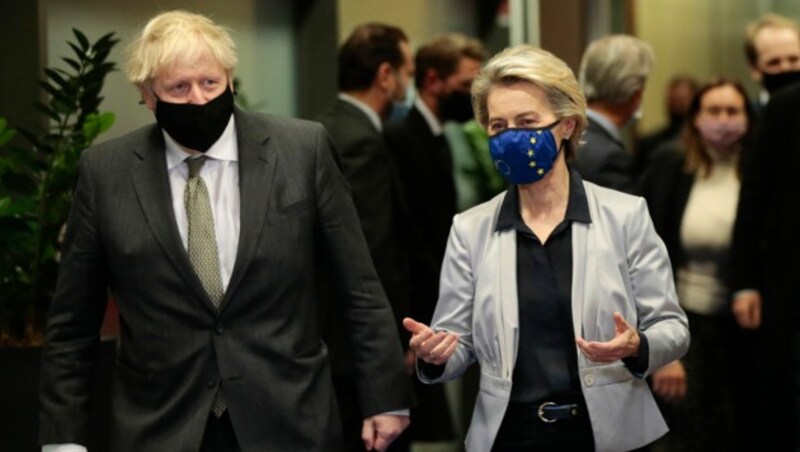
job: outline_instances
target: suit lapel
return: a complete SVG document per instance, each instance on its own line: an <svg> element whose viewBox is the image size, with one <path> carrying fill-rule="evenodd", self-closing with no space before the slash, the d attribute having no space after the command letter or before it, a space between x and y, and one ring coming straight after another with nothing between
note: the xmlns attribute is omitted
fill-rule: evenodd
<svg viewBox="0 0 800 452"><path fill-rule="evenodd" d="M269 137L265 130L264 124L237 109L235 113L239 162L240 186L240 232L236 259L232 275L219 311L224 309L241 281L252 259L263 229L277 163L275 152L267 152Z"/></svg>
<svg viewBox="0 0 800 452"><path fill-rule="evenodd" d="M192 267L182 243L176 222L171 201L172 197L164 152L165 146L160 129L154 126L147 142L142 146L133 151L138 159L132 170L131 176L138 200L153 234L166 255L189 286L213 309L212 305Z"/></svg>
<svg viewBox="0 0 800 452"><path fill-rule="evenodd" d="M502 337L503 343L501 353L504 377L510 378L515 367L519 325L519 311L517 277L517 247L516 242L517 234L514 228L499 232L499 255L497 268L500 291L500 305L501 309L500 318L502 325L498 330L503 332Z"/></svg>
<svg viewBox="0 0 800 452"><path fill-rule="evenodd" d="M587 275L597 275L595 270L596 260L587 258L587 254L589 235L589 229L592 225L579 222L572 222L572 256L573 262L572 291L571 293L572 303L571 307L572 311L573 331L575 335L583 338L587 338L587 332L583 329L585 313L584 312L586 295L594 292L591 290L587 290L587 285L591 285L592 281L587 278ZM579 362L586 366L586 359L582 352L578 350L578 358ZM593 332L591 337L594 337Z"/></svg>

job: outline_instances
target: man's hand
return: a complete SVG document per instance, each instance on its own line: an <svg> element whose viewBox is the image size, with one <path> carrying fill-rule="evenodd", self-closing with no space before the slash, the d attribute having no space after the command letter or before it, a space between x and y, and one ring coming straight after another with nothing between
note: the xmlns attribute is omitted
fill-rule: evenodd
<svg viewBox="0 0 800 452"><path fill-rule="evenodd" d="M422 360L430 364L440 365L445 364L456 349L458 344L458 336L452 333L440 332L435 332L426 325L406 317L403 321L403 326L413 334L409 342L410 349L416 353L417 358Z"/></svg>
<svg viewBox="0 0 800 452"><path fill-rule="evenodd" d="M678 403L686 396L687 388L687 378L685 370L680 360L676 360L659 369L652 374L652 388L654 393L667 402L672 403Z"/></svg>
<svg viewBox="0 0 800 452"><path fill-rule="evenodd" d="M364 419L362 427L362 439L367 451L377 450L378 451L385 451L389 446L407 427L410 421L408 416L400 415L380 414Z"/></svg>
<svg viewBox="0 0 800 452"><path fill-rule="evenodd" d="M745 290L737 294L732 303L732 310L738 324L742 329L759 329L761 322L761 313L762 301L760 293L755 290Z"/></svg>
<svg viewBox="0 0 800 452"><path fill-rule="evenodd" d="M619 312L614 312L615 330L615 336L611 341L605 342L587 341L580 337L576 337L576 343L584 355L591 360L597 362L612 362L624 358L637 356L639 350L640 340L638 332L627 323Z"/></svg>

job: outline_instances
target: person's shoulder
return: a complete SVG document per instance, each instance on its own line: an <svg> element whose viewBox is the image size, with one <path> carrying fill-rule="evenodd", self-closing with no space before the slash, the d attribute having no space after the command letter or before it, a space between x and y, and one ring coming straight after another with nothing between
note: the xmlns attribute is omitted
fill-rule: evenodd
<svg viewBox="0 0 800 452"><path fill-rule="evenodd" d="M322 124L317 121L257 112L237 111L235 118L238 124L237 129L247 133L252 130L258 130L266 132L269 136L279 136L284 134L288 134L298 138L311 134L323 133L325 129Z"/></svg>
<svg viewBox="0 0 800 452"><path fill-rule="evenodd" d="M800 82L779 91L770 97L770 99L765 108L766 111L775 110L777 109L782 110L789 108L795 110L800 110Z"/></svg>
<svg viewBox="0 0 800 452"><path fill-rule="evenodd" d="M464 231L473 230L484 230L488 228L494 229L500 209L507 193L507 189L489 200L468 209L454 216L454 227Z"/></svg>
<svg viewBox="0 0 800 452"><path fill-rule="evenodd" d="M103 141L95 144L83 151L81 155L83 159L111 159L120 157L154 142L163 141L163 135L161 135L161 129L155 124L149 124L120 136Z"/></svg>
<svg viewBox="0 0 800 452"><path fill-rule="evenodd" d="M636 209L645 200L640 196L631 194L618 190L606 187L584 180L582 182L591 207L593 203L598 206L602 206L603 209L609 208L612 209Z"/></svg>

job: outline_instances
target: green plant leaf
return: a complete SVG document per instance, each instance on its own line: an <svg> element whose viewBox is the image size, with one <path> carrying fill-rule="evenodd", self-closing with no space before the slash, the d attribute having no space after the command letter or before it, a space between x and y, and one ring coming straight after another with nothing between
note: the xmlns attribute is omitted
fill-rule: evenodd
<svg viewBox="0 0 800 452"><path fill-rule="evenodd" d="M0 147L4 146L7 143L13 139L16 135L16 130L12 129L7 129L2 125L0 125Z"/></svg>
<svg viewBox="0 0 800 452"><path fill-rule="evenodd" d="M75 60L70 58L64 57L60 58L73 68L76 72L80 72L81 71L81 67L79 63Z"/></svg>
<svg viewBox="0 0 800 452"><path fill-rule="evenodd" d="M62 77L59 73L52 69L44 68L43 71L49 78L51 80L61 88L69 88L70 83Z"/></svg>
<svg viewBox="0 0 800 452"><path fill-rule="evenodd" d="M71 29L79 42L82 50L87 51L90 47L89 41L86 37L82 32L75 28Z"/></svg>
<svg viewBox="0 0 800 452"><path fill-rule="evenodd" d="M70 42L66 43L70 46L75 53L78 58L79 61L84 61L88 58L85 52L78 47L74 44Z"/></svg>
<svg viewBox="0 0 800 452"><path fill-rule="evenodd" d="M11 295L13 303L0 303L0 340L10 334L19 337L34 321L34 329L39 330L56 283L61 230L68 216L79 158L84 149L100 135L111 128L115 120L113 113L97 111L104 98L100 95L107 73L116 70L116 64L107 60L112 49L118 42L113 33L105 34L92 45L83 32L73 29L76 40L66 43L74 54L60 59L66 64L65 69L50 67L43 70L43 78L39 84L47 95L47 102L37 104L36 108L49 122L36 130L10 129L5 121L0 122L0 178L0 295L4 300ZM23 145L7 144L14 132L26 140Z"/></svg>

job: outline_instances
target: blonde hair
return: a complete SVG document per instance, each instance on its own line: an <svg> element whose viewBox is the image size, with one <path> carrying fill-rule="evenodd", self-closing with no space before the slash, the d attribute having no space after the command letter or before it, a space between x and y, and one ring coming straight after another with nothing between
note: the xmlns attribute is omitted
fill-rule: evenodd
<svg viewBox="0 0 800 452"><path fill-rule="evenodd" d="M203 15L177 10L158 14L148 22L128 49L127 70L128 79L137 86L141 86L156 76L159 72L176 64L192 64L204 56L209 56L222 66L230 79L237 62L235 45L227 30Z"/></svg>
<svg viewBox="0 0 800 452"><path fill-rule="evenodd" d="M573 158L587 122L586 115L586 101L571 69L561 60L547 51L528 45L519 45L506 49L495 56L484 66L472 84L472 102L477 121L486 129L488 122L487 102L488 96L494 86L505 86L520 82L531 83L544 91L550 107L558 118L571 118L575 120L575 128L571 138L566 145L565 156L568 160Z"/></svg>
<svg viewBox="0 0 800 452"><path fill-rule="evenodd" d="M610 35L594 41L587 48L582 59L579 72L579 78L584 94L589 102L598 101L605 101L618 104L628 101L638 90L643 90L647 79L655 63L655 59L653 51L649 44L637 38L626 35Z"/></svg>
<svg viewBox="0 0 800 452"><path fill-rule="evenodd" d="M751 67L757 67L758 59L758 52L755 45L755 39L757 34L762 30L766 28L787 29L794 31L800 38L800 27L797 22L790 18L773 13L768 13L756 20L747 24L745 31L745 52L749 63Z"/></svg>

